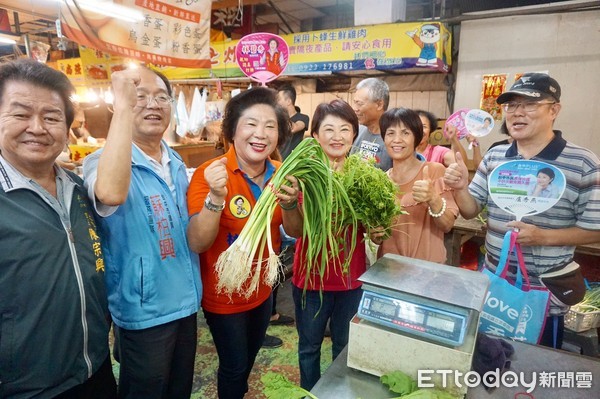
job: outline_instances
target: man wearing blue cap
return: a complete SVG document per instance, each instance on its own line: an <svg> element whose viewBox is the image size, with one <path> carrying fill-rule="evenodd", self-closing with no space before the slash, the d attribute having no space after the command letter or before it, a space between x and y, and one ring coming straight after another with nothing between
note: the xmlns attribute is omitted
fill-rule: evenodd
<svg viewBox="0 0 600 399"><path fill-rule="evenodd" d="M516 227L519 231L517 242L521 244L526 266L533 285L541 285L538 275L561 270L572 262L576 245L600 242L600 159L590 151L566 141L559 130L554 130L553 125L561 109L560 99L561 89L557 81L546 74L538 73L527 73L515 82L511 89L498 97L497 102L502 105L506 115L506 124L509 134L514 140L512 144L500 145L489 150L484 157L472 182L468 185L468 172L460 154L456 155L457 163L449 165L444 178L445 183L451 187L461 213L467 219L475 217L486 204L488 208L485 267L494 270L498 264L503 237L508 230ZM490 198L488 192L488 177L497 166L510 160L537 160L553 165L565 173L566 187L557 205L537 215L525 217L520 221L514 221L512 215L499 208ZM569 298L562 298L563 303L553 295L548 317L555 316L546 322L540 344L561 348L564 326L564 315L568 310Z"/></svg>

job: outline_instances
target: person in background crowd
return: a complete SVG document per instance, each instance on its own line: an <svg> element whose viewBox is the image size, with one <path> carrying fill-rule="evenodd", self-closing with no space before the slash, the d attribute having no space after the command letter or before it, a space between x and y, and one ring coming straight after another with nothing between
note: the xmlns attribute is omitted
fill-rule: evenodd
<svg viewBox="0 0 600 399"><path fill-rule="evenodd" d="M446 134L451 145L450 149L446 147L438 145L432 146L434 145L429 144L430 134L436 130L438 126L438 122L437 117L430 112L422 110L415 110L418 114L421 120L423 127L423 137L417 148L417 153L422 154L427 162L435 162L443 164L446 167L455 161L454 153L459 150L466 160L466 153L458 138L457 139L456 129L450 129L446 128Z"/></svg>
<svg viewBox="0 0 600 399"><path fill-rule="evenodd" d="M356 313L362 294L361 284L358 280L359 276L366 271L366 257L363 227L358 230L356 247L350 262L348 274L342 275L341 266L345 259L344 250L340 251L339 257L328 261L327 270L323 279L317 274L308 277L305 265L306 253L306 246L301 237L297 241L293 267L292 288L299 339L298 350L301 386L307 390L311 390L321 376L320 367L321 348L328 321L330 326L332 345L332 361L336 358L348 343L349 333L349 322ZM332 168L341 169L358 130L358 119L350 106L342 100L334 100L329 103L323 103L317 106L312 122L311 133L321 146L328 157ZM370 238L376 243L380 243L382 233L374 232ZM296 236L302 236L301 227Z"/></svg>
<svg viewBox="0 0 600 399"><path fill-rule="evenodd" d="M0 398L116 398L116 386L109 355L108 336L110 325L104 279L104 262L93 209L88 200L82 180L77 176L58 167L54 162L67 143L70 126L74 117L74 109L70 99L75 90L65 75L33 60L21 59L0 65L0 204L0 342Z"/></svg>
<svg viewBox="0 0 600 399"><path fill-rule="evenodd" d="M389 86L383 81L376 78L368 78L361 81L357 84L357 89L353 97L353 109L357 116L360 124L358 135L354 141L351 153L359 153L364 158L374 158L378 168L387 171L392 165L392 161L386 150L380 130L379 125L379 119L383 113L387 110L389 103Z"/></svg>
<svg viewBox="0 0 600 399"><path fill-rule="evenodd" d="M292 135L290 139L283 143L279 147L282 158L284 161L291 152L303 139L306 131L308 130L309 120L308 116L297 111L295 106L296 96L296 91L292 85L284 85L278 89L278 102L288 113L292 124L291 131Z"/></svg>
<svg viewBox="0 0 600 399"><path fill-rule="evenodd" d="M508 132L514 140L512 144L499 145L490 149L485 155L472 182L468 185L466 167L461 156L457 154L457 162L448 167L444 179L446 185L454 189L453 193L462 215L467 219L475 217L486 204L488 210L485 267L495 271L499 260L503 237L507 231L514 228L518 230L517 242L521 244L524 258L532 284L540 286L539 275L549 271L558 271L571 263L576 245L600 242L600 161L596 155L587 149L577 146L563 139L560 131L552 129L561 108L560 99L561 89L557 81L546 74L538 73L527 73L514 83L510 90L500 95L496 101L504 107ZM488 194L488 177L497 166L507 161L524 159L546 162L563 171L567 180L566 188L557 205L537 215L524 217L521 221L515 221L513 216L498 207ZM552 304L546 321L540 345L561 348L564 328L564 315L569 308L552 295Z"/></svg>
<svg viewBox="0 0 600 399"><path fill-rule="evenodd" d="M466 139L469 143L469 147L473 148L472 149L473 156L472 160L474 169L476 170L481 162L482 158L482 156L479 143L476 137L470 134L466 135ZM455 129L457 128L448 126L449 131L450 129L457 130ZM466 156L465 158L462 159L466 159Z"/></svg>
<svg viewBox="0 0 600 399"><path fill-rule="evenodd" d="M443 165L437 162L424 162L415 156L417 145L422 142L423 128L421 120L417 112L404 108L394 108L385 112L380 119L380 127L387 150L393 161L393 166L387 173L390 178L399 188L401 205L408 213L397 218L390 238L382 242L379 248L378 257L390 253L440 263L446 263L446 250L444 244L444 234L451 231L458 213L458 208L450 192L444 187L443 178L445 170Z"/></svg>
<svg viewBox="0 0 600 399"><path fill-rule="evenodd" d="M265 189L280 163L272 161L269 157L277 147L278 142L286 139L289 134L290 125L288 113L277 104L276 92L265 87L257 87L241 93L231 99L226 106L223 123L223 133L225 140L232 144L226 154L216 159L207 161L196 170L192 178L188 195L188 206L191 217L188 232L189 241L193 250L200 254L201 272L205 290L202 302L203 311L217 350L219 359L218 378L218 398L223 399L242 399L248 390L248 379L257 354L263 343L271 314L272 306L271 288L261 279L257 292L247 297L234 292L231 296L217 290L218 277L215 268L219 255L233 243L247 222L261 192ZM280 247L279 227L282 223L286 231L296 231L302 219L298 206L298 182L294 177L288 176L291 186L283 186L276 195L279 199L279 206L275 211L270 225L274 249ZM250 215L237 215L233 213L237 208L235 201L242 197L250 210Z"/></svg>
<svg viewBox="0 0 600 399"><path fill-rule="evenodd" d="M505 135L508 136L506 139L499 141L493 143L488 149L488 151L497 146L500 145L508 144L512 144L513 140L508 131L506 123L506 120L504 120L500 128L500 133Z"/></svg>
<svg viewBox="0 0 600 399"><path fill-rule="evenodd" d="M114 321L115 341L115 358L120 362L119 398L189 398L191 394L197 338L197 316L202 290L197 256L190 251L186 238L188 220L186 201L188 182L185 165L177 153L170 149L162 138L169 125L172 105L170 83L161 73L145 68L137 68L112 73L112 84L114 96L114 111L105 147L89 156L84 160L84 178L89 196L100 216L101 231L107 239L103 244L105 249L109 306Z"/></svg>

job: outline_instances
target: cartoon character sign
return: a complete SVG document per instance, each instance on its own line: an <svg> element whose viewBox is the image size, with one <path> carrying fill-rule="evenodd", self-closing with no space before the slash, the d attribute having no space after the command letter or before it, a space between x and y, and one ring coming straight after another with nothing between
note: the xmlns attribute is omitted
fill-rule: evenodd
<svg viewBox="0 0 600 399"><path fill-rule="evenodd" d="M420 32L417 36L418 29L411 31L407 31L406 34L413 39L413 40L421 49L419 57L415 66L420 66L437 67L437 42L441 39L440 26L436 23L432 24L425 24L420 27Z"/></svg>

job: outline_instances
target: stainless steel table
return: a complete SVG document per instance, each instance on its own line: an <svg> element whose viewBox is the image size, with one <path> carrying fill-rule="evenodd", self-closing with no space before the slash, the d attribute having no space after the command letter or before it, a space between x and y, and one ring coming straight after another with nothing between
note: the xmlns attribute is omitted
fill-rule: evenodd
<svg viewBox="0 0 600 399"><path fill-rule="evenodd" d="M515 349L515 353L512 357L510 370L516 373L523 372L527 383L531 381L533 371L537 372L537 387L530 393L534 399L585 399L600 398L600 360L567 352L516 342L511 342ZM348 368L346 364L347 356L347 346L338 357L326 371L311 392L320 399L382 399L395 397L380 381L378 377L359 371ZM525 392L526 388L521 386L510 388L502 387L487 391L481 387L470 388L466 396L467 399L526 399L530 396L514 396L520 392ZM589 388L576 388L575 381L567 374L562 381L573 382L573 387L567 388L559 387L557 377L559 372L573 373L575 375L591 375L592 380ZM541 372L551 373L555 376L553 385L546 387L540 386ZM398 350L398 356L403 355Z"/></svg>

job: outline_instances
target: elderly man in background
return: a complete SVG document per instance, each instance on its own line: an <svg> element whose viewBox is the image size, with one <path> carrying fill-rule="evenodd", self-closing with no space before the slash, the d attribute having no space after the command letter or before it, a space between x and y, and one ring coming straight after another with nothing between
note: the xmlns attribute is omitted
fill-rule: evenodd
<svg viewBox="0 0 600 399"><path fill-rule="evenodd" d="M145 68L137 68L113 73L114 112L105 147L86 158L84 162L84 178L89 196L101 217L99 223L101 230L105 235L107 282L109 305L115 327L115 357L120 361L119 398L174 399L189 398L191 394L197 338L197 318L202 288L199 271L198 257L190 252L186 236L188 221L186 196L188 183L185 166L180 157L162 139L170 121L172 103L170 83L161 73Z"/></svg>
<svg viewBox="0 0 600 399"><path fill-rule="evenodd" d="M485 267L495 271L499 261L503 237L508 230L515 228L519 230L517 241L522 247L525 263L533 285L540 285L538 275L563 269L572 262L576 245L600 242L600 162L597 156L589 150L575 145L563 139L561 131L553 129L554 123L561 109L560 99L561 89L557 81L546 74L538 73L523 74L508 91L499 96L497 100L506 113L506 126L514 142L493 147L484 155L473 181L468 185L468 172L461 155L456 153L457 162L449 165L444 178L445 184L454 189L453 194L463 216L468 219L475 217L487 204L488 212ZM537 215L525 217L520 221L513 220L514 216L501 209L490 197L488 191L488 177L497 166L510 160L535 160L553 165L564 173L566 180L566 187L559 201L551 208ZM540 344L546 346L561 348L564 328L564 315L569 308L553 296L548 316L552 316L556 323L547 319Z"/></svg>
<svg viewBox="0 0 600 399"><path fill-rule="evenodd" d="M104 262L93 209L88 200L82 180L76 175L57 166L55 162L67 142L74 111L70 98L75 90L65 75L33 60L23 59L0 66L0 215L0 343L0 398L116 398L116 386L109 357L108 336L110 325L104 282Z"/></svg>
<svg viewBox="0 0 600 399"><path fill-rule="evenodd" d="M359 153L364 158L374 158L376 166L382 170L386 171L392 167L392 161L386 150L385 144L381 135L379 124L379 119L387 109L389 104L389 86L383 81L376 78L368 78L359 82L353 97L352 107L358 118L360 123L358 135L354 141L351 153Z"/></svg>

